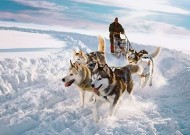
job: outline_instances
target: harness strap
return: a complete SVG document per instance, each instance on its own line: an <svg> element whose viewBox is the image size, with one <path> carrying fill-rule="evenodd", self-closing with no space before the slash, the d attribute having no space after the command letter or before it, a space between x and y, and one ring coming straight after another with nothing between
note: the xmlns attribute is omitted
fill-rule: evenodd
<svg viewBox="0 0 190 135"><path fill-rule="evenodd" d="M109 101L107 97L112 91L115 87L116 86L116 82L113 83L108 86L109 87L104 90L105 92L106 93L108 94L104 95L100 94L100 92L95 94L99 95L97 96L101 96L109 102Z"/></svg>

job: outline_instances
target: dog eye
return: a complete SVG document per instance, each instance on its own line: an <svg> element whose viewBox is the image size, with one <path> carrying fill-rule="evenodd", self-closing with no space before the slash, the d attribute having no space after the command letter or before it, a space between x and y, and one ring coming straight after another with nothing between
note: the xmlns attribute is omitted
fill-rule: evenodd
<svg viewBox="0 0 190 135"><path fill-rule="evenodd" d="M99 80L103 79L101 78L97 79Z"/></svg>
<svg viewBox="0 0 190 135"><path fill-rule="evenodd" d="M71 77L73 74L70 74Z"/></svg>

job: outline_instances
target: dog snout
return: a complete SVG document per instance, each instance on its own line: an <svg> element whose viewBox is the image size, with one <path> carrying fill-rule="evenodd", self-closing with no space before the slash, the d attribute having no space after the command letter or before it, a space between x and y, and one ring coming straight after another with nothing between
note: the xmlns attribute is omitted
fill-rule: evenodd
<svg viewBox="0 0 190 135"><path fill-rule="evenodd" d="M96 86L93 84L91 84L91 87L94 88Z"/></svg>
<svg viewBox="0 0 190 135"><path fill-rule="evenodd" d="M65 78L63 78L62 81L65 82Z"/></svg>

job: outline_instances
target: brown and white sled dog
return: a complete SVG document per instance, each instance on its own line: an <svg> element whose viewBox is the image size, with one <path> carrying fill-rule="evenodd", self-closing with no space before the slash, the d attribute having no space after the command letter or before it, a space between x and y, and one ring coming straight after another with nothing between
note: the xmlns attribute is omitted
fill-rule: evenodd
<svg viewBox="0 0 190 135"><path fill-rule="evenodd" d="M149 86L152 86L152 79L154 71L154 58L155 58L159 55L161 48L159 47L151 54L143 54L138 61L137 64L141 67L142 73L140 74L139 75L141 79L140 87L143 88L146 86L148 81L149 81Z"/></svg>
<svg viewBox="0 0 190 135"><path fill-rule="evenodd" d="M68 87L72 85L73 84L77 85L79 87L80 93L81 106L84 106L85 91L91 91L93 90L91 86L91 73L90 69L86 66L88 65L78 64L77 62L73 63L70 60L70 67L68 73L62 80L65 84L65 87Z"/></svg>
<svg viewBox="0 0 190 135"><path fill-rule="evenodd" d="M114 71L106 64L103 66L101 66L97 63L93 71L92 72L92 81L91 85L94 90L95 101L94 104L93 113L94 119L97 123L98 122L100 118L99 113L99 108L104 102L108 102L110 105L109 109L109 113L110 117L114 112L117 104L120 98L127 89L127 91L130 95L131 94L133 89L133 82L130 71L127 67L123 67Z"/></svg>
<svg viewBox="0 0 190 135"><path fill-rule="evenodd" d="M74 51L73 57L74 61L79 63L80 64L87 64L91 62L97 62L103 64L105 64L106 63L104 53L105 55L105 41L103 37L102 36L98 36L98 51L95 52L85 53L81 50L78 52Z"/></svg>

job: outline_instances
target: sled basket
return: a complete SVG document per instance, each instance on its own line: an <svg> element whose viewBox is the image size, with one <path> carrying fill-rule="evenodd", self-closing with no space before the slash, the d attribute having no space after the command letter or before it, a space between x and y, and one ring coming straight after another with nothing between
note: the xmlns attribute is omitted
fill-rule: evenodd
<svg viewBox="0 0 190 135"><path fill-rule="evenodd" d="M123 54L123 56L126 52L126 48L127 40L124 34L113 34L114 46L114 53L116 54L120 54L118 55Z"/></svg>

